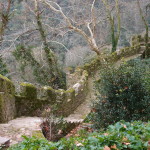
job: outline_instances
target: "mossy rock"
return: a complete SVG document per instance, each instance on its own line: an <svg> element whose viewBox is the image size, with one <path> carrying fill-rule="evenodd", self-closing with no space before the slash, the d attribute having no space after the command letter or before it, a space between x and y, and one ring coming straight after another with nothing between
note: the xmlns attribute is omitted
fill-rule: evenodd
<svg viewBox="0 0 150 150"><path fill-rule="evenodd" d="M50 103L54 104L56 101L56 95L55 90L51 87L47 87L46 91L47 89L48 101L50 101Z"/></svg>
<svg viewBox="0 0 150 150"><path fill-rule="evenodd" d="M2 123L4 119L3 116L4 118L3 113L3 104L4 102L3 97L0 93L0 123Z"/></svg>
<svg viewBox="0 0 150 150"><path fill-rule="evenodd" d="M75 89L71 88L67 90L66 89L65 94L67 98L68 103L70 101L74 101L75 97Z"/></svg>
<svg viewBox="0 0 150 150"><path fill-rule="evenodd" d="M27 97L29 99L37 99L37 89L33 84L24 82L20 84L20 88L21 90L20 95L24 97Z"/></svg>
<svg viewBox="0 0 150 150"><path fill-rule="evenodd" d="M13 95L15 94L15 87L12 81L10 81L7 77L0 75L0 92L6 92Z"/></svg>
<svg viewBox="0 0 150 150"><path fill-rule="evenodd" d="M4 93L0 93L0 123L4 123L13 119L14 119L14 118L16 115L15 98L13 95Z"/></svg>

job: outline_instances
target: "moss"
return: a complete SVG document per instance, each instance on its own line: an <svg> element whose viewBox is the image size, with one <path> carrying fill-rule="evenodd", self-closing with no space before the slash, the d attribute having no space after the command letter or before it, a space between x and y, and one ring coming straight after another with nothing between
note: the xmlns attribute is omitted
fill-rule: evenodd
<svg viewBox="0 0 150 150"><path fill-rule="evenodd" d="M64 92L67 93L72 93L76 91L72 88L69 89Z"/></svg>
<svg viewBox="0 0 150 150"><path fill-rule="evenodd" d="M86 63L83 67L82 65L82 69L88 71L89 74L95 73L94 72L100 64L100 60L97 56L95 59L93 59L91 63Z"/></svg>
<svg viewBox="0 0 150 150"><path fill-rule="evenodd" d="M20 84L22 88L21 95L22 96L26 97L30 99L36 99L37 97L37 90L35 86L33 84L29 83L22 83Z"/></svg>
<svg viewBox="0 0 150 150"><path fill-rule="evenodd" d="M3 121L3 105L4 99L3 101L3 97L0 93L0 123L4 122Z"/></svg>
<svg viewBox="0 0 150 150"><path fill-rule="evenodd" d="M100 58L99 57L95 57L90 63L87 63L83 66L82 67L83 70L86 70L90 73L94 71L98 66L99 64L100 66Z"/></svg>
<svg viewBox="0 0 150 150"><path fill-rule="evenodd" d="M137 35L137 37L140 41L142 38L142 36L141 35Z"/></svg>
<svg viewBox="0 0 150 150"><path fill-rule="evenodd" d="M126 46L125 51L130 51L130 49L131 48L127 47Z"/></svg>
<svg viewBox="0 0 150 150"><path fill-rule="evenodd" d="M2 76L0 73L0 78L6 80L8 82L12 83L13 85L12 81L7 78L8 77Z"/></svg>
<svg viewBox="0 0 150 150"><path fill-rule="evenodd" d="M13 82L8 79L7 77L0 75L0 91L4 92L4 91L14 95L15 91L15 88Z"/></svg>
<svg viewBox="0 0 150 150"><path fill-rule="evenodd" d="M117 53L116 51L112 53L109 57L109 61L113 61L111 62L117 61L120 57Z"/></svg>
<svg viewBox="0 0 150 150"><path fill-rule="evenodd" d="M67 101L69 102L74 101L75 97L75 89L71 88L66 91L65 92L66 97L67 95Z"/></svg>
<svg viewBox="0 0 150 150"><path fill-rule="evenodd" d="M32 133L32 136L39 138L44 138L44 136L41 130L37 131L33 131Z"/></svg>
<svg viewBox="0 0 150 150"><path fill-rule="evenodd" d="M1 55L0 56L0 74L4 75L4 76L9 73L8 68L7 70L7 66L3 61L3 59Z"/></svg>
<svg viewBox="0 0 150 150"><path fill-rule="evenodd" d="M83 72L83 76L88 77L89 75L87 71L85 69Z"/></svg>
<svg viewBox="0 0 150 150"><path fill-rule="evenodd" d="M56 101L56 95L55 90L51 87L47 87L47 90L46 88L48 96L52 103L54 104Z"/></svg>

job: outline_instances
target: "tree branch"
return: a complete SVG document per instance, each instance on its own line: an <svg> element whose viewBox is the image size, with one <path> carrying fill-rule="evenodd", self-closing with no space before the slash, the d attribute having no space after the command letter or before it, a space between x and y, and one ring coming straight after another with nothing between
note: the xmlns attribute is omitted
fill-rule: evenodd
<svg viewBox="0 0 150 150"><path fill-rule="evenodd" d="M88 29L90 32L90 37L82 30L72 24L70 20L64 13L62 10L62 8L55 2L43 0L39 0L41 1L45 4L52 10L57 13L60 13L62 17L66 20L67 26L68 28L73 30L83 36L86 40L90 46L92 51L96 52L98 56L100 53L98 46L97 48L96 42L94 38L94 36L90 27L89 24L87 25ZM58 8L58 9L51 5L51 3L56 5Z"/></svg>

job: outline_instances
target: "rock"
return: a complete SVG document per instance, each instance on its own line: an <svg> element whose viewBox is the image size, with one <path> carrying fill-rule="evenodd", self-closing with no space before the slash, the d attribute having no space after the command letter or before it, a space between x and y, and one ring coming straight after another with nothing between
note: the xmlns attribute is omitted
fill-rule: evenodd
<svg viewBox="0 0 150 150"><path fill-rule="evenodd" d="M2 147L2 149L7 148L10 146L10 139L4 137L0 137L0 147Z"/></svg>

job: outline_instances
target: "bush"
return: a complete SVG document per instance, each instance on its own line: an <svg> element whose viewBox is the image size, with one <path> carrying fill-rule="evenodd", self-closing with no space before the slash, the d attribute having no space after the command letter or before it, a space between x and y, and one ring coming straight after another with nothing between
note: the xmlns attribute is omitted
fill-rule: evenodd
<svg viewBox="0 0 150 150"><path fill-rule="evenodd" d="M5 76L10 72L7 70L7 66L6 65L3 61L1 54L0 56L0 74L4 76Z"/></svg>
<svg viewBox="0 0 150 150"><path fill-rule="evenodd" d="M150 117L150 70L149 66L150 64L150 60L145 61L135 60L123 64L118 68L108 65L104 68L100 74L100 80L96 82L96 88L99 94L97 97L97 101L94 104L94 113L92 116L92 121L94 121L94 125L96 128L105 127L121 120L129 121L134 120L138 120L147 121Z"/></svg>
<svg viewBox="0 0 150 150"><path fill-rule="evenodd" d="M79 135L77 135L68 139L65 138L56 143L49 142L44 139L39 139L34 137L32 138L26 138L25 136L25 140L21 143L15 146L8 149L9 150L107 150L105 149L118 150L147 150L148 148L148 141L150 138L150 122L146 123L139 122L130 122L132 123L122 121L120 122L119 122L114 125L110 125L107 130L99 132L90 133Z"/></svg>

